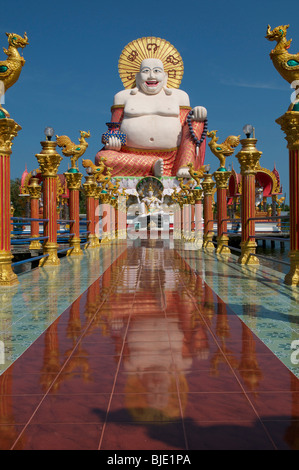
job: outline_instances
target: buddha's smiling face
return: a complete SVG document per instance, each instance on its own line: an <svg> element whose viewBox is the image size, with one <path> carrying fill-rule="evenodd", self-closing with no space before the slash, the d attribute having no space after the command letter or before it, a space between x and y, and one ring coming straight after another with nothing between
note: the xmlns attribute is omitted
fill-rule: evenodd
<svg viewBox="0 0 299 470"><path fill-rule="evenodd" d="M159 59L146 59L142 61L140 68L140 72L136 74L136 83L137 87L147 94L153 95L154 94L158 94L167 83L167 75L164 71L163 64Z"/></svg>

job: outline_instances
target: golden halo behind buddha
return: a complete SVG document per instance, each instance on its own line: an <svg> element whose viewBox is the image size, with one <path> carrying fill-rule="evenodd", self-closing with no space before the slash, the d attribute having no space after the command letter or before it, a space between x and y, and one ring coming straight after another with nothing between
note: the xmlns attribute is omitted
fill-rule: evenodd
<svg viewBox="0 0 299 470"><path fill-rule="evenodd" d="M183 76L184 68L182 58L176 49L167 41L163 39L155 37L144 37L132 41L124 48L120 56L118 66L119 74L125 88L133 88L136 86L135 77L136 73L139 72L141 63L144 59L153 58L161 60L165 71L168 75L167 87L172 88L179 88Z"/></svg>

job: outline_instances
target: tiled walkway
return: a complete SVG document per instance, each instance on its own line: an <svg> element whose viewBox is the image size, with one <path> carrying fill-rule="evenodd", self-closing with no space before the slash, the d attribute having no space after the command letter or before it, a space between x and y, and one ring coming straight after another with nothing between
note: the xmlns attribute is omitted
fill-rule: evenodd
<svg viewBox="0 0 299 470"><path fill-rule="evenodd" d="M138 243L112 252L110 267L99 272L94 260L88 261L92 276L85 286L86 267L82 268L86 260L76 267L81 284L74 278L60 278L60 290L53 286L47 311L51 318L44 319L44 330L10 367L0 375L0 449L39 450L65 449L70 450L132 450L299 449L299 379L256 335L249 321L254 324L259 310L246 309L246 318L233 307L243 301L232 296L225 303L221 298L220 278L225 281L222 268L216 269L214 258L205 257L200 253L166 248L168 243L158 240ZM62 314L56 304L71 298L68 289L72 281L78 288L73 294L75 299ZM37 304L42 294L39 290L36 303L32 302L32 316L36 315ZM259 277L254 286L262 285ZM236 283L241 274L235 273ZM234 267L225 273L234 273ZM102 255L108 251L103 247Z"/></svg>

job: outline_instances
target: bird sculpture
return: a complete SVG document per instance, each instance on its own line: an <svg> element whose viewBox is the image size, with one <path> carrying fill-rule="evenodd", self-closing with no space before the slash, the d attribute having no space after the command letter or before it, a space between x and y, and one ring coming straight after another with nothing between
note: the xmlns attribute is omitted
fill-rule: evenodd
<svg viewBox="0 0 299 470"><path fill-rule="evenodd" d="M7 59L3 61L0 61L0 82L2 86L0 90L1 97L10 87L16 83L20 75L22 68L25 63L24 57L19 54L18 49L21 48L25 48L29 44L26 32L25 32L23 37L17 34L10 33L6 33L8 40L9 45L8 49L3 48L4 53L7 55ZM9 113L0 105L1 117L9 117Z"/></svg>
<svg viewBox="0 0 299 470"><path fill-rule="evenodd" d="M277 203L279 207L283 204L286 198L285 197L281 197L281 198L277 200Z"/></svg>
<svg viewBox="0 0 299 470"><path fill-rule="evenodd" d="M198 170L194 170L194 165L193 163L189 163L188 165L189 169L189 173L192 178L196 181L196 187L200 187L200 181L203 177L208 165L204 165L199 168Z"/></svg>
<svg viewBox="0 0 299 470"><path fill-rule="evenodd" d="M265 38L271 41L276 41L277 43L274 49L270 53L270 58L274 66L279 73L288 83L292 84L299 80L299 53L295 54L290 54L288 51L291 45L292 39L288 40L286 38L287 29L289 28L289 25L284 25L278 26L272 30L271 29L270 25L268 25L267 32ZM299 101L296 96L289 109L299 111Z"/></svg>
<svg viewBox="0 0 299 470"><path fill-rule="evenodd" d="M207 133L207 136L211 138L211 140L208 144L213 154L219 159L220 163L220 167L217 171L226 171L225 165L226 161L226 157L231 156L233 153L235 148L239 145L240 141L240 136L228 136L222 144L218 144L219 139L216 135L217 131L214 130Z"/></svg>
<svg viewBox="0 0 299 470"><path fill-rule="evenodd" d="M110 181L111 177L111 170L113 170L109 167L106 167L105 163L106 159L105 157L101 157L101 159L98 166L93 163L90 159L83 159L82 162L82 166L85 168L91 168L91 169L96 181L101 184L102 183L106 183L106 184Z"/></svg>
<svg viewBox="0 0 299 470"><path fill-rule="evenodd" d="M72 142L68 136L64 135L60 136L56 136L57 145L62 148L63 155L70 157L71 161L71 169L76 171L77 167L77 162L80 157L84 154L88 146L86 139L90 137L90 132L80 131L79 145Z"/></svg>
<svg viewBox="0 0 299 470"><path fill-rule="evenodd" d="M181 191L180 193L187 196L191 191L193 183L192 179L189 179L185 184L184 180L186 179L182 178L178 178L180 189L181 187Z"/></svg>

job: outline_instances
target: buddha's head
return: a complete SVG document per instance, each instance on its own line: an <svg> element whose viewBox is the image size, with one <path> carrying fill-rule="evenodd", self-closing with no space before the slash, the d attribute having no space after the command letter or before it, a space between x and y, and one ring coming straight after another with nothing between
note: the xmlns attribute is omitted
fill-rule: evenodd
<svg viewBox="0 0 299 470"><path fill-rule="evenodd" d="M168 78L167 74L164 70L163 64L161 60L152 58L142 60L140 67L140 71L136 75L136 84L138 89L149 95L154 95L159 93L162 89L166 87Z"/></svg>

